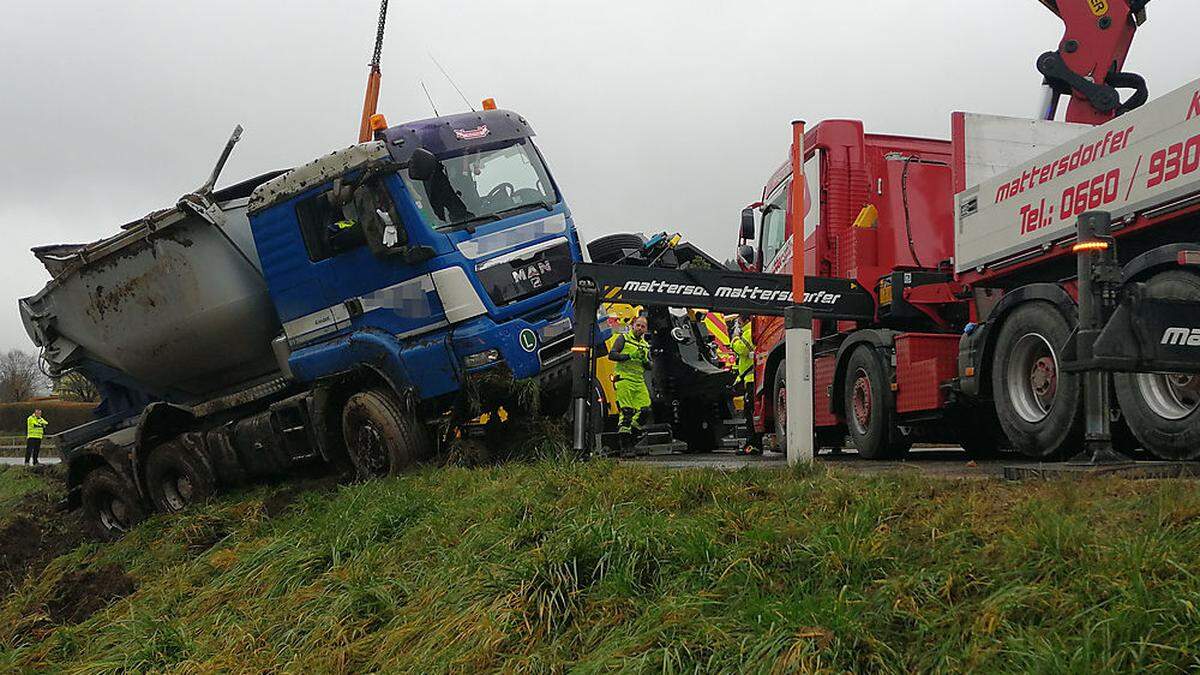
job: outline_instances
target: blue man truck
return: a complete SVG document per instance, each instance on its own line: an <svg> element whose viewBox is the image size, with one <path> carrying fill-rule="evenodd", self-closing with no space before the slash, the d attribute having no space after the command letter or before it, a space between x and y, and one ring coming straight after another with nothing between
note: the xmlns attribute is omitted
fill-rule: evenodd
<svg viewBox="0 0 1200 675"><path fill-rule="evenodd" d="M390 475L433 452L433 422L450 418L481 390L473 381L537 378L546 404L567 406L572 332L571 267L582 255L572 218L523 117L504 110L486 110L379 128L372 139L287 171L271 173L218 190L211 188L238 135L236 131L206 186L92 244L45 246L33 250L53 277L38 294L19 300L21 316L51 376L80 372L96 384L102 396L95 420L57 435L68 469L69 505L81 508L100 536L117 536L151 510L177 511L230 485L286 472L300 463L323 461L351 468L362 477Z"/></svg>

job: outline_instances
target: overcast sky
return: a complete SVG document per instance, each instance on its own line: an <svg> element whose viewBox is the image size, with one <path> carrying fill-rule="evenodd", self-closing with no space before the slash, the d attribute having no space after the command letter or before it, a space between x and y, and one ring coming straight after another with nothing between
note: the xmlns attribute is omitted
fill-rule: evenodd
<svg viewBox="0 0 1200 675"><path fill-rule="evenodd" d="M1040 99L1035 57L1058 44L1062 24L1034 0L775 0L652 0L593 2L522 0L411 2L392 0L384 51L381 108L392 124L432 115L417 82L423 77L442 114L466 109L427 56L436 56L474 103L487 95L529 118L585 239L623 230L678 230L719 257L731 257L740 208L757 197L766 178L785 157L792 119L859 118L869 131L949 137L949 113L957 109L1029 117ZM331 0L327 2L230 0L78 1L5 0L0 33L0 220L5 233L0 262L0 348L33 348L19 322L15 299L36 292L49 277L27 250L39 244L94 241L201 184L235 123L247 129L221 184L301 163L355 140L378 9L377 0ZM1200 24L1200 2L1162 0L1152 3L1126 68L1147 76L1154 96L1166 93L1200 75L1194 28Z"/></svg>

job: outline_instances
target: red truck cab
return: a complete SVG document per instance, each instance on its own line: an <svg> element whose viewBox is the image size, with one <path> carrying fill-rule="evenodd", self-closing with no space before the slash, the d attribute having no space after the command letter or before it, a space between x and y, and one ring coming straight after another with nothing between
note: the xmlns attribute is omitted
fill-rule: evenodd
<svg viewBox="0 0 1200 675"><path fill-rule="evenodd" d="M819 322L814 328L815 357L814 422L819 437L829 444L841 441L846 425L845 402L835 395L834 365L839 347L862 328L886 328L946 331L956 338L964 321L921 310L894 311L888 278L896 272L947 280L953 249L952 151L949 141L865 133L861 121L831 120L815 125L805 135L805 264L811 275L852 279L871 291L883 309L870 327L849 322ZM790 219L786 211L792 182L790 163L785 161L772 175L763 189L754 242L741 241L739 260L744 269L787 274L791 270ZM753 326L756 344L756 389L754 419L756 431L782 433L781 399L786 396L782 372L784 330L781 318L757 317ZM859 409L870 405L869 383L860 384ZM931 343L950 353L950 340L938 339ZM926 403L936 410L941 402L936 394Z"/></svg>

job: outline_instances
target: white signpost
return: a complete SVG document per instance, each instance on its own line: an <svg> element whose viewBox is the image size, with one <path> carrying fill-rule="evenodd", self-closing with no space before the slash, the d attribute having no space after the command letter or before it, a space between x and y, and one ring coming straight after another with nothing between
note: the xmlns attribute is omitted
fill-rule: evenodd
<svg viewBox="0 0 1200 675"><path fill-rule="evenodd" d="M811 311L796 303L785 316L786 382L786 456L789 465L794 466L801 462L812 463L814 456L812 355ZM795 121L792 126L793 136L791 159L793 181L789 198L787 217L791 224L793 253L792 260L793 296L798 303L803 301L805 272L804 261L804 216L805 174L803 170L804 154L804 121Z"/></svg>

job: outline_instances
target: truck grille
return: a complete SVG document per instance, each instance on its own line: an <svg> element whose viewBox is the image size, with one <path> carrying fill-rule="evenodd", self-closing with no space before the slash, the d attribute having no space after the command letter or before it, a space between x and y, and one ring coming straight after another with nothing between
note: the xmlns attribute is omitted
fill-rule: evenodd
<svg viewBox="0 0 1200 675"><path fill-rule="evenodd" d="M573 343L573 335L568 335L557 341L542 347L539 351L539 355L540 361L543 367L550 365L562 359L570 354L570 349Z"/></svg>
<svg viewBox="0 0 1200 675"><path fill-rule="evenodd" d="M564 238L562 243L532 251L529 255L518 255L499 261L488 261L478 267L478 276L492 301L498 306L506 305L552 289L569 280L572 272L572 259L569 245Z"/></svg>

